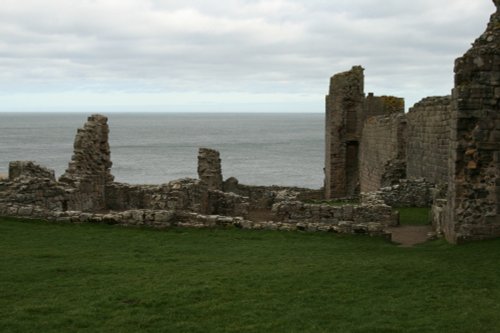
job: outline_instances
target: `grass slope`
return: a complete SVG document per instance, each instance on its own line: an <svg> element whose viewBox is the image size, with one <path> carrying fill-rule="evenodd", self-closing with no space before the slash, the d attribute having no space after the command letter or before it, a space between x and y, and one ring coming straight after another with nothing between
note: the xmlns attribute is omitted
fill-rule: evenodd
<svg viewBox="0 0 500 333"><path fill-rule="evenodd" d="M381 239L361 236L348 236L320 233L177 229L162 231L95 225L54 224L0 219L0 332L296 332L500 332L500 240L453 246L437 241L413 248L399 248Z"/></svg>

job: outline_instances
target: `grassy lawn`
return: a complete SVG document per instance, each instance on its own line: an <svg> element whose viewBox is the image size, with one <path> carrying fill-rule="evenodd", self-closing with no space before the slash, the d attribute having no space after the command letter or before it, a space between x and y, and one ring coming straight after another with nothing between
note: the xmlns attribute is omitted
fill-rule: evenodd
<svg viewBox="0 0 500 333"><path fill-rule="evenodd" d="M177 229L162 231L95 225L54 224L0 219L0 332L295 332L500 332L500 240L454 246L438 241L411 248L399 248L381 239L362 236L345 236L323 233L275 232L213 229L209 230Z"/></svg>
<svg viewBox="0 0 500 333"><path fill-rule="evenodd" d="M430 208L416 208L413 207L409 208L396 208L400 215L400 225L426 225L430 224L430 218L429 216L430 212Z"/></svg>

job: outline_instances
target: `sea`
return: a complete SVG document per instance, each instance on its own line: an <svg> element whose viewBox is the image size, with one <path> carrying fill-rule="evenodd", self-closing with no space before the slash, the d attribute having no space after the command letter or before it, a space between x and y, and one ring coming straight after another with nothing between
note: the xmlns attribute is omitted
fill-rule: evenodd
<svg viewBox="0 0 500 333"><path fill-rule="evenodd" d="M254 113L108 113L107 117L110 128L110 143L113 175L116 181L134 184L159 184L186 177L197 178L197 154L200 147L212 148L220 152L224 179L235 176L242 184L293 186L317 189L323 185L324 146L324 115L316 113ZM30 160L55 170L57 178L64 172L72 155L74 137L78 128L82 127L90 113L0 113L0 174L8 174L9 161Z"/></svg>

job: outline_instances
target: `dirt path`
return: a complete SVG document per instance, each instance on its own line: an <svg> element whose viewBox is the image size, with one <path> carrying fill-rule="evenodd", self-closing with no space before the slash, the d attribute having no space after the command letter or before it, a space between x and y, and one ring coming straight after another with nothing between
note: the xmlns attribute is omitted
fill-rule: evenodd
<svg viewBox="0 0 500 333"><path fill-rule="evenodd" d="M432 231L432 227L428 225L423 226L405 226L393 227L386 229L392 233L392 241L400 244L399 247L411 247L414 245L426 242L428 239L428 233Z"/></svg>

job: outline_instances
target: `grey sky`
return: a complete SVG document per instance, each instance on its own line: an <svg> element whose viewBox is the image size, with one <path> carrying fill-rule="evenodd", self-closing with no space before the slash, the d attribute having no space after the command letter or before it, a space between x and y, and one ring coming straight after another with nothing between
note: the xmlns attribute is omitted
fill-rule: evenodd
<svg viewBox="0 0 500 333"><path fill-rule="evenodd" d="M0 111L196 111L323 112L323 103L330 76L358 64L366 68L366 91L406 97L408 107L424 96L448 94L453 84L453 61L469 48L471 42L483 32L494 7L491 0L268 0L264 1L232 0L223 1L177 0L3 0L0 11Z"/></svg>

